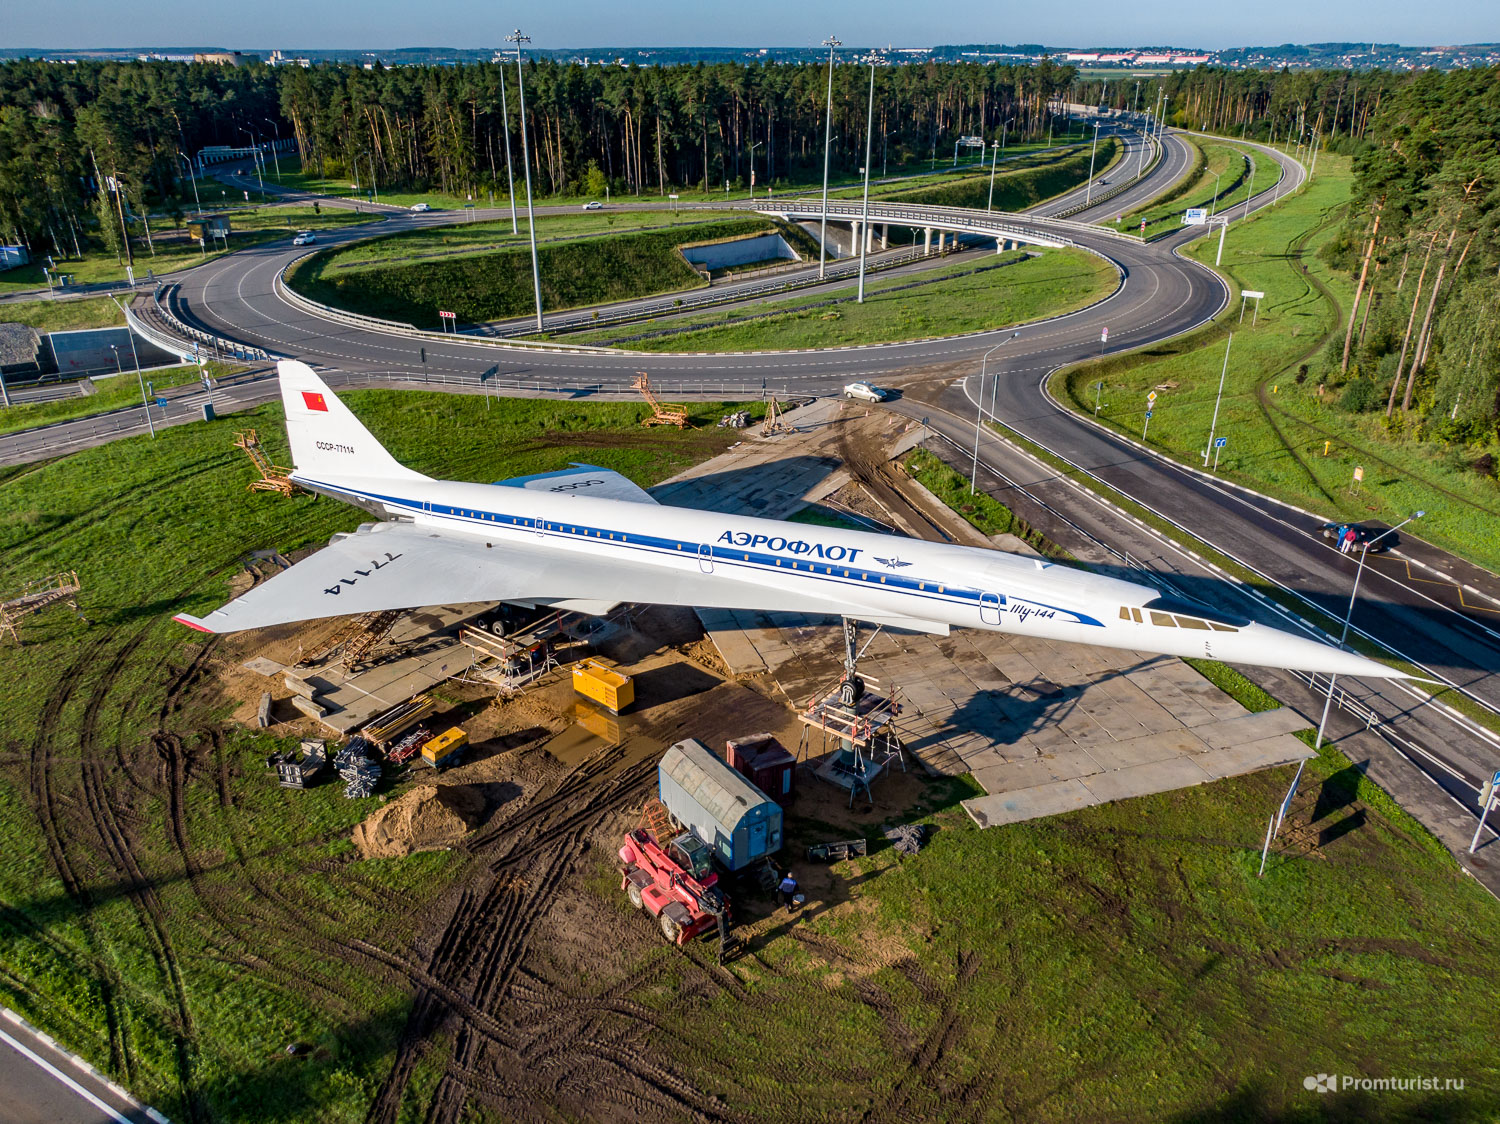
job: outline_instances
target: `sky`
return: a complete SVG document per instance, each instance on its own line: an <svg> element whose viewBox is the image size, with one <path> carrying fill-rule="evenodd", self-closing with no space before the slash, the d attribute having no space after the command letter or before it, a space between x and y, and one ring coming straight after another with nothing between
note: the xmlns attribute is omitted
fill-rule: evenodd
<svg viewBox="0 0 1500 1124"><path fill-rule="evenodd" d="M166 0L127 4L114 0L0 0L0 47L74 49L94 47L207 46L256 50L344 48L366 50L412 46L491 47L519 24L540 48L583 48L594 46L780 46L817 43L832 33L849 45L925 46L949 43L1041 43L1053 46L1166 45L1212 49L1285 43L1370 40L1415 46L1500 40L1500 23L1490 0L1258 0L1252 3L1189 4L1178 0L1072 0L1065 4L999 4L991 0L949 0L919 4L906 0L758 0L752 4L701 0L575 0L534 5L499 5L490 0Z"/></svg>

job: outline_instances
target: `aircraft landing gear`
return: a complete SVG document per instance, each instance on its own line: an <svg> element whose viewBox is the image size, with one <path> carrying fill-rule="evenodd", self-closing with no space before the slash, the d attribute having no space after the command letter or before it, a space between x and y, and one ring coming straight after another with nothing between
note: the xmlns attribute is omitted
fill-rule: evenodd
<svg viewBox="0 0 1500 1124"><path fill-rule="evenodd" d="M855 708L864 695L866 687L864 680L857 673L858 650L857 645L857 622L845 616L843 623L845 652L844 665L844 674L838 690L840 705L851 709Z"/></svg>

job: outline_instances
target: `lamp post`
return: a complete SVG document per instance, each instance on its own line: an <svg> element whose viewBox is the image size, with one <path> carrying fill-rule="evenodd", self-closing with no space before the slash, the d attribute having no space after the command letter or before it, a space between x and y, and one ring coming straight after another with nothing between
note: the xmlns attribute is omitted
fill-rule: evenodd
<svg viewBox="0 0 1500 1124"><path fill-rule="evenodd" d="M755 148L761 147L764 142L752 142L749 151L749 163L750 181L749 196L752 201L754 197L754 189L755 173L753 160Z"/></svg>
<svg viewBox="0 0 1500 1124"><path fill-rule="evenodd" d="M1217 195L1220 189L1220 184L1221 174L1205 167L1205 171L1214 176L1216 181L1216 188L1212 200L1209 218L1212 218L1216 212L1216 207Z"/></svg>
<svg viewBox="0 0 1500 1124"><path fill-rule="evenodd" d="M884 65L884 57L879 52L873 51L857 61L870 66L870 76L867 115L867 128L862 211L859 236L860 244L857 303L863 303L865 291L866 251L869 241L868 211L869 197L870 168L872 153L874 76L876 65Z"/></svg>
<svg viewBox="0 0 1500 1124"><path fill-rule="evenodd" d="M279 142L279 124L271 119L263 119L265 122L273 125L273 132L274 140L272 146L273 160L276 171L277 182L280 183L281 175L279 168L279 157L276 146Z"/></svg>
<svg viewBox="0 0 1500 1124"><path fill-rule="evenodd" d="M977 481L977 456L982 423L984 387L987 359L994 351L1017 338L1019 331L1017 330L985 352L982 358L979 391L976 397L976 421L973 457L973 465L971 471L971 494L976 493Z"/></svg>
<svg viewBox="0 0 1500 1124"><path fill-rule="evenodd" d="M994 185L998 154L1003 153L1005 145L1006 129L1009 123L1014 123L1014 117L1002 123L1002 135L1001 144L998 152L993 153L992 166L987 205L986 210L988 214L992 209Z"/></svg>
<svg viewBox="0 0 1500 1124"><path fill-rule="evenodd" d="M820 239L819 280L823 279L825 275L830 157L831 143L831 111L834 50L843 44L832 35L823 41L823 45L829 47L829 56L827 86L827 99L825 113L825 152Z"/></svg>
<svg viewBox="0 0 1500 1124"><path fill-rule="evenodd" d="M378 204L378 188L376 174L376 168L372 152L366 156L369 161L371 169L371 180L372 202Z"/></svg>
<svg viewBox="0 0 1500 1124"><path fill-rule="evenodd" d="M1225 378L1227 374L1227 367L1232 341L1232 333L1229 333L1226 343L1226 351L1215 403L1208 443L1205 449L1203 463L1206 469L1216 433L1217 416L1219 412Z"/></svg>
<svg viewBox="0 0 1500 1124"><path fill-rule="evenodd" d="M1093 126L1094 132L1089 174L1089 179L1086 188L1086 208L1090 202L1098 134L1101 123L1095 122Z"/></svg>
<svg viewBox="0 0 1500 1124"><path fill-rule="evenodd" d="M191 160L179 150L177 154L183 159L188 170L190 182L193 186L195 201L195 206L199 213L202 214L202 207L198 192L196 181Z"/></svg>
<svg viewBox="0 0 1500 1124"><path fill-rule="evenodd" d="M534 218L524 97L524 76L522 68L521 45L532 41L518 29L505 39L515 44L518 79L518 90L523 158L527 195L529 239L532 260L537 330L541 333L544 329Z"/></svg>
<svg viewBox="0 0 1500 1124"><path fill-rule="evenodd" d="M1426 512L1418 510L1401 522L1362 544L1354 581L1339 640L1341 649L1346 641L1359 586L1369 547L1414 519L1424 516ZM1321 747L1333 697L1336 675L1330 675L1328 691L1315 742L1315 748Z"/></svg>
<svg viewBox="0 0 1500 1124"><path fill-rule="evenodd" d="M502 115L505 146L508 189L512 222L512 231L513 235L518 233L518 226L511 157L511 150L508 117L508 104L506 98L504 80L504 66L500 72L500 88L502 100ZM608 189L606 185L606 196L608 199Z"/></svg>
<svg viewBox="0 0 1500 1124"><path fill-rule="evenodd" d="M247 127L240 127L238 131L244 131L251 140L252 154L252 159L260 189L263 193L263 178L261 172L261 164L257 137L255 133Z"/></svg>

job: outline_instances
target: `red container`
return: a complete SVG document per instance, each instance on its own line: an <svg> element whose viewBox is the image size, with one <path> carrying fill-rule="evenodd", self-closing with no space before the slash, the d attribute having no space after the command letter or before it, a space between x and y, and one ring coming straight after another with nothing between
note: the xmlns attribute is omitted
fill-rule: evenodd
<svg viewBox="0 0 1500 1124"><path fill-rule="evenodd" d="M726 759L730 766L743 775L770 798L784 807L790 805L794 796L794 775L795 757L775 738L767 733L726 741Z"/></svg>

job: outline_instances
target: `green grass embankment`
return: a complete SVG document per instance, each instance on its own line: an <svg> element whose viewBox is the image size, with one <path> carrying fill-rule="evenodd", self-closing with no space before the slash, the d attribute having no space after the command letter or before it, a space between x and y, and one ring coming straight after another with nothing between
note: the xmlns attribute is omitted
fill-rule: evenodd
<svg viewBox="0 0 1500 1124"><path fill-rule="evenodd" d="M474 323L525 315L535 309L530 252L517 249L344 272L330 266L330 257L319 254L297 266L288 277L293 287L315 300L356 313L406 322L422 328L440 329L439 309L456 312L459 322ZM678 247L777 230L800 245L807 239L801 231L762 217L746 217L676 230L654 230L612 238L596 238L538 247L543 308L553 311L693 288L703 284L702 278L682 257Z"/></svg>
<svg viewBox="0 0 1500 1124"><path fill-rule="evenodd" d="M1086 148L1042 166L995 176L992 208L1001 211L1019 211L1076 188L1088 180L1091 154ZM990 205L990 176L983 174L934 186L921 186L882 192L880 198L888 202L976 208L983 209ZM1094 173L1096 177L1110 168L1124 150L1114 138L1101 139L1094 157Z"/></svg>
<svg viewBox="0 0 1500 1124"><path fill-rule="evenodd" d="M853 284L813 295L745 305L716 313L652 320L565 337L570 340L661 352L775 350L832 347L916 339L990 329L1074 310L1106 297L1119 281L1112 265L1080 250L1059 250L1028 257L1022 252L964 262L923 273L868 281L865 303L856 303L857 287Z"/></svg>
<svg viewBox="0 0 1500 1124"><path fill-rule="evenodd" d="M1144 235L1150 239L1179 228L1183 213L1190 208L1201 208L1220 214L1227 212L1254 192L1263 191L1275 184L1280 174L1280 167L1270 155L1258 149L1197 138L1189 142L1199 150L1194 168L1169 195L1124 217L1120 228L1138 234L1142 220L1146 223Z"/></svg>
<svg viewBox="0 0 1500 1124"><path fill-rule="evenodd" d="M1092 416L1094 382L1105 380L1102 421L1140 440L1147 391L1160 386L1147 443L1174 458L1201 467L1228 333L1234 334L1217 433L1229 440L1220 459L1220 474L1329 517L1399 521L1417 509L1427 513L1413 533L1490 568L1500 568L1500 540L1492 532L1500 512L1500 488L1437 445L1385 430L1383 415L1347 414L1311 377L1298 381L1301 364L1309 363L1330 336L1340 332L1352 285L1315 256L1318 247L1335 233L1336 222L1349 197L1351 174L1348 159L1320 152L1317 177L1303 190L1229 230L1221 269L1240 288L1267 292L1256 319L1248 309L1241 323L1238 299L1209 327L1175 341L1071 369L1053 378L1054 394ZM1194 243L1191 255L1211 265L1217 250L1217 236ZM1358 492L1352 486L1355 466L1366 469Z"/></svg>
<svg viewBox="0 0 1500 1124"><path fill-rule="evenodd" d="M32 301L9 301L0 303L0 322L26 324L41 333L88 329L123 325L125 320L116 303L107 297L87 299L47 299Z"/></svg>

